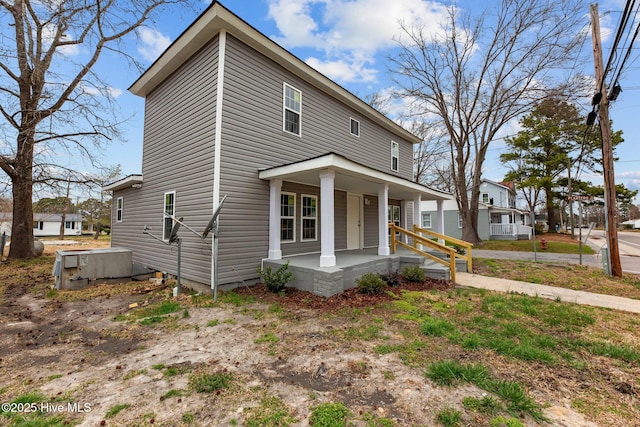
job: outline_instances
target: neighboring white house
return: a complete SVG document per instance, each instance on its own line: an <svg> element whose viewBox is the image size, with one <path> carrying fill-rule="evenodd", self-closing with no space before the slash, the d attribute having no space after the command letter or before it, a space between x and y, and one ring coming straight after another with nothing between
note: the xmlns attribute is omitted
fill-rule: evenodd
<svg viewBox="0 0 640 427"><path fill-rule="evenodd" d="M60 227L62 220L62 214L57 214L35 213L33 223L33 233L35 237L56 236L60 235ZM82 234L82 216L75 214L65 214L64 236L78 236ZM12 213L0 213L0 234L5 233L9 236L11 235L12 221Z"/></svg>
<svg viewBox="0 0 640 427"><path fill-rule="evenodd" d="M514 183L508 182L498 183L488 180L481 180L478 220L478 235L483 240L507 240L530 239L532 234L531 219L528 211L516 209L516 196ZM444 229L444 234L461 239L463 222L456 201L445 201L443 205ZM437 216L437 207L435 201L421 201L421 223L423 228L436 228L432 223Z"/></svg>

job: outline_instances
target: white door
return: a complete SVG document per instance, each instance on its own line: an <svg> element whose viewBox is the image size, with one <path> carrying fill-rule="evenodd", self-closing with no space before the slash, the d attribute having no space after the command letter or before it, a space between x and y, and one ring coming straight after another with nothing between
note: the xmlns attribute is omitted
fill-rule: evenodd
<svg viewBox="0 0 640 427"><path fill-rule="evenodd" d="M361 197L358 195L348 194L347 199L347 249L360 249L360 237L361 233L360 230L361 225L360 221L361 215Z"/></svg>

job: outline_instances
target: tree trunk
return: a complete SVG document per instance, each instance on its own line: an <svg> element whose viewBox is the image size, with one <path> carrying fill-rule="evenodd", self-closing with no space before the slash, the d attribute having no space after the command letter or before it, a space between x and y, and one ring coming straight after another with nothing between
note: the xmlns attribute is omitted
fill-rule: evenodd
<svg viewBox="0 0 640 427"><path fill-rule="evenodd" d="M557 221L555 211L556 207L553 201L553 198L551 194L551 189L545 189L546 194L547 194L546 198L547 218L548 220L549 232L556 232L556 227Z"/></svg>
<svg viewBox="0 0 640 427"><path fill-rule="evenodd" d="M97 222L96 225L96 230L93 237L93 240L98 240L102 227L100 222Z"/></svg>
<svg viewBox="0 0 640 427"><path fill-rule="evenodd" d="M31 168L29 167L22 172L17 173L12 179L13 193L13 208L12 231L10 249L7 259L28 259L34 257L33 213L32 200L32 178Z"/></svg>

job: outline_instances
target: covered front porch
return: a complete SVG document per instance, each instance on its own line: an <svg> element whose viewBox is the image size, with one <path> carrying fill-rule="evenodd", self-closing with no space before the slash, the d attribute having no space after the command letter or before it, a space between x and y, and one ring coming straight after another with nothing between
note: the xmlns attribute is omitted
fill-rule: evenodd
<svg viewBox="0 0 640 427"><path fill-rule="evenodd" d="M530 220L530 215L526 212L515 209L499 208L490 208L490 240L530 240L531 238L533 229Z"/></svg>
<svg viewBox="0 0 640 427"><path fill-rule="evenodd" d="M280 264L280 260L296 256L296 262L302 260L315 268L313 286L300 282L295 286L328 296L335 289L343 289L343 280L336 277L346 274L351 282L367 271L385 271L401 262L402 256L398 255L391 256L389 222L393 222L406 229L419 224L421 200L435 200L439 206L435 229L441 232L444 228L443 201L450 200L452 196L394 175L376 170L334 153L330 153L319 157L260 171L259 178L269 181L270 196L269 215L269 249L264 264ZM318 195L317 212L312 212L308 206L300 209L289 200L284 208L283 202L291 192L283 191L283 184L289 188L298 185L316 191ZM315 233L307 227L318 219L316 242L309 238ZM355 263L362 266L357 268L350 265L361 256L380 258ZM292 225L304 230L304 234L298 232L299 240L291 230ZM327 280L342 283L327 285L326 292L321 282ZM352 250L348 257L336 256ZM419 256L410 262L424 262ZM303 192L298 197L310 200ZM297 214L302 220L297 222Z"/></svg>

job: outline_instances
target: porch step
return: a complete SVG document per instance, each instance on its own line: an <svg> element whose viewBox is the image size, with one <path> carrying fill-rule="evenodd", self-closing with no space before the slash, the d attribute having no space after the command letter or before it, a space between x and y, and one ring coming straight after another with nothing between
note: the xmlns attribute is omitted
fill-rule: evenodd
<svg viewBox="0 0 640 427"><path fill-rule="evenodd" d="M421 267L425 272L426 276L433 279L439 279L450 280L451 276L450 268L443 265L435 261L429 260L427 258L421 266Z"/></svg>
<svg viewBox="0 0 640 427"><path fill-rule="evenodd" d="M459 272L468 272L468 265L467 263L464 259L456 258L456 271ZM448 259L446 255L441 252L437 251L426 251L432 255L442 259ZM435 262L436 261L427 260L427 262L432 262L437 265L440 266L445 267L440 264Z"/></svg>

